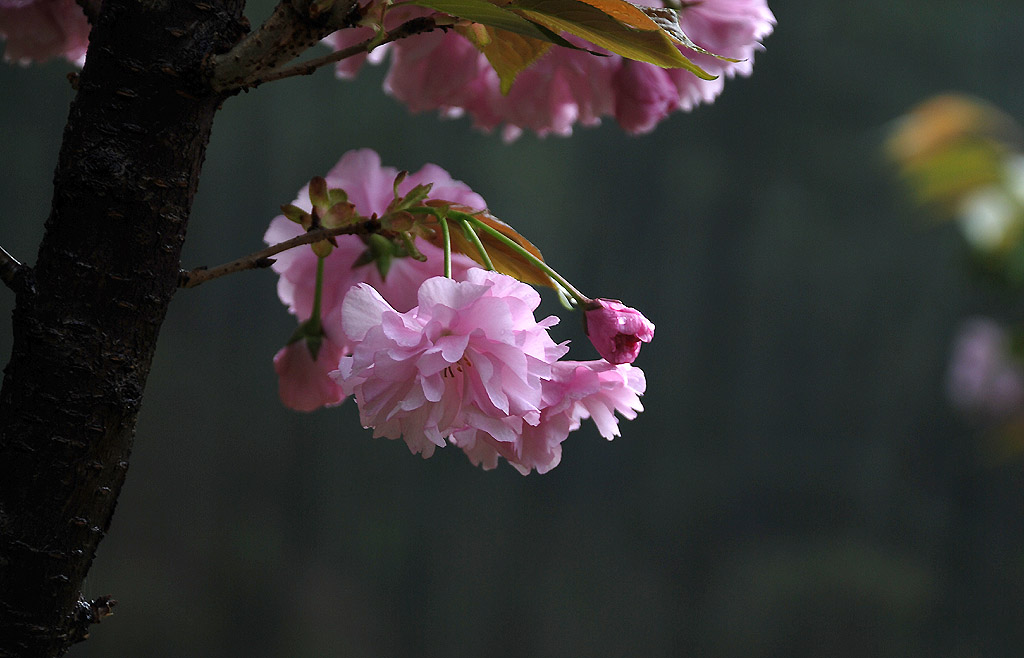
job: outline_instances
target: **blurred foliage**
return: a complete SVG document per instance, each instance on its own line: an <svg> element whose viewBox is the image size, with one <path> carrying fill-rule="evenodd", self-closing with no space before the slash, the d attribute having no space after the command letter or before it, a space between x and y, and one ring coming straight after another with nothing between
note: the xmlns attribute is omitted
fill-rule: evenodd
<svg viewBox="0 0 1024 658"><path fill-rule="evenodd" d="M1012 118L984 101L959 94L943 94L925 100L898 120L887 141L887 153L898 164L901 174L918 200L940 217L957 221L978 266L996 282L1016 288L1024 282L1024 132Z"/></svg>
<svg viewBox="0 0 1024 658"><path fill-rule="evenodd" d="M368 69L353 83L335 82L328 72L267 86L228 101L216 125L186 245L185 266L216 265L258 248L267 222L310 176L324 173L349 147L373 146L387 164L410 170L434 161L468 183L588 294L623 299L659 325L637 364L648 373L647 410L611 444L585 429L567 441L562 464L548 475L523 477L508 467L484 473L450 450L422 462L400 443L370 439L351 405L306 416L280 406L270 359L294 328L265 272L243 273L180 293L172 305L147 391L131 468L113 525L87 582L87 595L113 594L121 605L71 656L686 656L1017 656L1024 645L1024 532L1020 507L1024 478L1019 466L983 464L974 430L950 413L942 391L948 345L959 317L1003 306L1004 294L973 287L962 271L959 238L950 231L919 231L881 153L888 122L929 96L955 88L988 100L1013 116L1024 117L1022 4L1003 2L794 0L772 5L780 24L748 79L731 80L716 105L670 119L649 136L628 139L611 123L564 140L524 137L512 145L469 131L467 123L413 115L380 93L381 71ZM0 241L30 263L49 204L51 174L71 93L60 64L35 69L1 68L0 195L4 209ZM557 327L579 358L592 358L579 327L568 317ZM254 23L270 12L265 2L250 15Z"/></svg>

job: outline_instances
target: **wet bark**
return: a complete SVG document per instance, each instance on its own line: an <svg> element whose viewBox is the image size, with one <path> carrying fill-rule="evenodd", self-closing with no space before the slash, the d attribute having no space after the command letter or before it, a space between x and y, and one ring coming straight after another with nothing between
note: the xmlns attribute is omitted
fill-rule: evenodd
<svg viewBox="0 0 1024 658"><path fill-rule="evenodd" d="M109 600L83 600L79 590L108 526L127 470L137 416L160 327L177 283L180 253L214 114L223 100L202 81L203 63L237 43L244 31L241 10L245 0L106 0L94 26L88 60L80 75L55 174L52 206L34 269L16 278L17 304L13 316L13 348L0 393L0 656L36 657L61 655L109 610Z"/></svg>

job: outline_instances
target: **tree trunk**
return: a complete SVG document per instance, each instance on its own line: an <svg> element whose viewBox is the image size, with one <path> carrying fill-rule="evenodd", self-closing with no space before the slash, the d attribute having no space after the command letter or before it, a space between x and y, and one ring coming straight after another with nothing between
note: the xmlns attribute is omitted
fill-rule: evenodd
<svg viewBox="0 0 1024 658"><path fill-rule="evenodd" d="M229 49L243 34L242 0L104 0L67 125L55 175L53 202L34 270L19 280L13 323L13 349L0 392L0 656L39 657L60 655L88 634L88 626L108 611L106 600L84 601L79 589L108 526L126 473L136 420L159 329L176 286L180 253L214 114L224 98L209 91L202 78L203 60Z"/></svg>

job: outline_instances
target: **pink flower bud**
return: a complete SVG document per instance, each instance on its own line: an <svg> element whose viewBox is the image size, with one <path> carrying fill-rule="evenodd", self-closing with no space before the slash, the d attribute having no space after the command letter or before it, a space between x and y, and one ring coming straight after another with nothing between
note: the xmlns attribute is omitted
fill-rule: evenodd
<svg viewBox="0 0 1024 658"><path fill-rule="evenodd" d="M336 369L343 353L342 348L325 336L320 345L316 360L314 360L306 340L299 340L288 345L278 351L273 360L275 370L279 378L279 394L282 401L287 407L299 411L312 411L322 406L338 405L345 397L341 387L327 374Z"/></svg>
<svg viewBox="0 0 1024 658"><path fill-rule="evenodd" d="M586 333L601 356L610 363L616 364L632 363L638 355L641 342L650 342L653 337L655 326L638 311L624 305L616 300L596 299L586 308L584 325Z"/></svg>

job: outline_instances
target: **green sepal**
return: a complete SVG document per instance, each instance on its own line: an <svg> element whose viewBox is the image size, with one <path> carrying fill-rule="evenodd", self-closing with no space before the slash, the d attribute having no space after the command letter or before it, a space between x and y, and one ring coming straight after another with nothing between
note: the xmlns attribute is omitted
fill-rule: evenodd
<svg viewBox="0 0 1024 658"><path fill-rule="evenodd" d="M428 258L421 253L415 245L413 236L408 232L404 231L399 234L404 244L407 256L421 262L425 262Z"/></svg>
<svg viewBox="0 0 1024 658"><path fill-rule="evenodd" d="M326 180L322 177L317 176L311 179L309 186L309 197L313 207L325 210L330 207L331 203Z"/></svg>
<svg viewBox="0 0 1024 658"><path fill-rule="evenodd" d="M332 207L339 203L348 203L348 195L343 189L328 189L328 198L329 202Z"/></svg>
<svg viewBox="0 0 1024 658"><path fill-rule="evenodd" d="M377 268L382 278L385 279L394 258L399 255L395 243L382 235L372 234L363 238L368 247L355 261L352 266L354 268L363 266L373 263Z"/></svg>
<svg viewBox="0 0 1024 658"><path fill-rule="evenodd" d="M361 218L355 209L354 205L346 201L343 201L335 203L321 215L321 225L326 228L337 228L355 223Z"/></svg>
<svg viewBox="0 0 1024 658"><path fill-rule="evenodd" d="M298 326L285 345L291 345L301 340L305 340L307 348L314 362L317 360L318 354L322 344L324 336L319 318L311 318Z"/></svg>
<svg viewBox="0 0 1024 658"><path fill-rule="evenodd" d="M406 169L398 172L393 182L393 197L398 200L399 196L398 188L408 175L409 173Z"/></svg>
<svg viewBox="0 0 1024 658"><path fill-rule="evenodd" d="M311 218L310 214L298 207L292 204L285 204L280 207L284 215L288 220L301 225L307 229L311 222Z"/></svg>
<svg viewBox="0 0 1024 658"><path fill-rule="evenodd" d="M403 197L399 198L397 191L397 182L395 188L395 198L390 205L389 211L402 210L415 206L419 206L428 196L432 188L433 183L416 185Z"/></svg>

